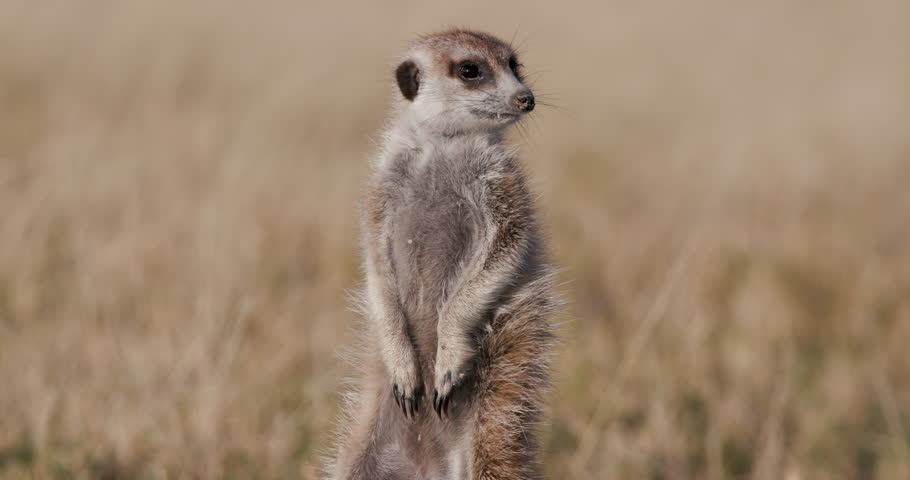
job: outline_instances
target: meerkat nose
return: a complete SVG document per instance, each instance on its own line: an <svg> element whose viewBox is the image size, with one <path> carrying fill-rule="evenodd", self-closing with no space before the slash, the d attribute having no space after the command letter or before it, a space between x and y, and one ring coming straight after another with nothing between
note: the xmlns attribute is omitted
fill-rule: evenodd
<svg viewBox="0 0 910 480"><path fill-rule="evenodd" d="M527 91L517 93L513 99L517 107L523 112L529 112L533 110L535 106L535 100L533 94Z"/></svg>

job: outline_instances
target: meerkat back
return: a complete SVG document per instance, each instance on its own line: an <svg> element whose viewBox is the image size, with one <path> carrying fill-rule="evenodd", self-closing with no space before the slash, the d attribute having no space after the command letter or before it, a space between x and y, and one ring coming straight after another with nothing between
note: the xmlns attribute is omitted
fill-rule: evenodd
<svg viewBox="0 0 910 480"><path fill-rule="evenodd" d="M368 189L363 214L365 287L362 300L366 325L363 351L356 366L359 374L356 390L349 393L335 454L326 467L330 479L524 479L540 477L536 435L553 337L550 320L557 305L552 293L551 268L545 258L530 190L513 150L503 145L504 132L535 108L534 95L524 82L517 55L509 45L490 35L466 30L452 30L418 38L395 67L396 94L392 116Z"/></svg>

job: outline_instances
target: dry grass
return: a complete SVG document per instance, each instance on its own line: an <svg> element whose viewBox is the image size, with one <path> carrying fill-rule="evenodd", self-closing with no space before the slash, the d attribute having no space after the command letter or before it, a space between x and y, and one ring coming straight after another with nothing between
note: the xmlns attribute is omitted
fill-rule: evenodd
<svg viewBox="0 0 910 480"><path fill-rule="evenodd" d="M568 300L549 425L544 428L547 468L552 478L910 479L910 158L910 35L907 2L751 2L586 2L573 5L463 2L335 6L280 0L237 2L0 0L0 448L0 479L315 478L337 407L341 376L351 373L336 355L353 341L345 291L358 284L357 201L389 93L391 59L413 34L453 24L470 25L519 39L539 92L562 108L537 111L520 143L535 183Z"/></svg>

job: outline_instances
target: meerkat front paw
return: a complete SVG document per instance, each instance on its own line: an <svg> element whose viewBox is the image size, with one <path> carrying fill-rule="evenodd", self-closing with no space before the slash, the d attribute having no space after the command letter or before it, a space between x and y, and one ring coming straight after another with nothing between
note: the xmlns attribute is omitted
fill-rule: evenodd
<svg viewBox="0 0 910 480"><path fill-rule="evenodd" d="M435 367L433 405L435 411L440 418L447 415L451 399L457 387L461 385L466 377L468 369L469 350L467 347L453 344L446 344L441 342L438 347Z"/></svg>
<svg viewBox="0 0 910 480"><path fill-rule="evenodd" d="M415 360L399 362L402 363L393 368L391 373L392 385L392 394L395 401L406 417L414 419L416 414L419 413L419 405L422 398L424 389L419 375L417 365Z"/></svg>

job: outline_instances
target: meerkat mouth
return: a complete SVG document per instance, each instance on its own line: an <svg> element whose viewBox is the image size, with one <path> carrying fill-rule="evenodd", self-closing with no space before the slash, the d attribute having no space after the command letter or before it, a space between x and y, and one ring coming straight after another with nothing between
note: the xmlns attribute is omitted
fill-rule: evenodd
<svg viewBox="0 0 910 480"><path fill-rule="evenodd" d="M478 109L471 109L471 113L478 116L494 120L506 122L511 121L517 120L521 115L520 113L506 112L492 112L484 110Z"/></svg>

